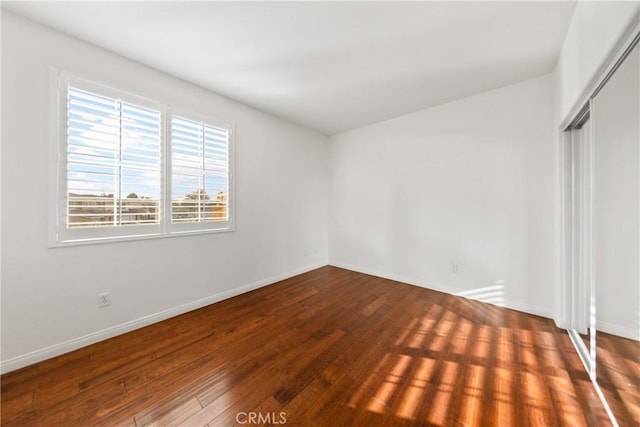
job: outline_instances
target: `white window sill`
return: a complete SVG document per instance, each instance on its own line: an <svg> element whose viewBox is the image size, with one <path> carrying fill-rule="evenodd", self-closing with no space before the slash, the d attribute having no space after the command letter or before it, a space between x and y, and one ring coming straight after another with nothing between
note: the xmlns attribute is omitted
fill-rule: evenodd
<svg viewBox="0 0 640 427"><path fill-rule="evenodd" d="M234 232L235 228L232 226L224 228L199 230L179 231L164 233L157 233L140 235L120 236L71 240L57 241L50 242L49 247L51 249L66 247L116 243L123 242L170 238L176 237L195 236L222 233Z"/></svg>

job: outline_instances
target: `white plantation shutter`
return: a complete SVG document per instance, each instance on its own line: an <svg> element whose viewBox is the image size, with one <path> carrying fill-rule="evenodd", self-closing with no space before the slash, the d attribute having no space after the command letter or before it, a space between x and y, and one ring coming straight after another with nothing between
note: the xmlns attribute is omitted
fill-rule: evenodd
<svg viewBox="0 0 640 427"><path fill-rule="evenodd" d="M123 102L122 108L120 183L119 193L123 202L120 206L120 221L121 225L132 224L156 224L160 222L159 204L161 199L161 119L160 112Z"/></svg>
<svg viewBox="0 0 640 427"><path fill-rule="evenodd" d="M171 217L174 224L213 222L225 222L229 220L228 196L229 192L229 128L211 125L200 121L192 120L174 115L171 119L171 158L172 172Z"/></svg>
<svg viewBox="0 0 640 427"><path fill-rule="evenodd" d="M230 200L232 152L231 147L231 125L212 124L209 120L195 119L192 113L175 116L171 114L172 108L159 102L55 71L52 75L52 90L57 91L56 104L51 112L57 116L55 146L57 168L52 169L50 244L56 246L90 243L115 239L131 239L232 230Z"/></svg>
<svg viewBox="0 0 640 427"><path fill-rule="evenodd" d="M67 126L67 227L104 226L116 225L117 217L117 208L115 195L118 187L118 172L120 137L120 103L113 99L75 88L68 88Z"/></svg>
<svg viewBox="0 0 640 427"><path fill-rule="evenodd" d="M68 87L67 197L67 224L68 228L79 227L114 226L137 224L158 224L160 219L159 211L161 175L160 112L73 87Z"/></svg>

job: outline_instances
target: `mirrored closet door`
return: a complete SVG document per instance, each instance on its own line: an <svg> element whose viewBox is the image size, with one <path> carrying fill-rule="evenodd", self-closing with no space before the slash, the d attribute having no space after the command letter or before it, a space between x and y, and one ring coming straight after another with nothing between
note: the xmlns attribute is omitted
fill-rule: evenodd
<svg viewBox="0 0 640 427"><path fill-rule="evenodd" d="M564 140L564 231L566 293L570 306L568 315L569 333L591 377L595 382L612 418L620 425L640 425L640 49L637 37L596 89L587 104L567 129Z"/></svg>
<svg viewBox="0 0 640 427"><path fill-rule="evenodd" d="M595 294L595 361L596 379L604 396L620 425L640 425L640 64L640 48L636 45L593 98L591 104L593 159L593 282Z"/></svg>

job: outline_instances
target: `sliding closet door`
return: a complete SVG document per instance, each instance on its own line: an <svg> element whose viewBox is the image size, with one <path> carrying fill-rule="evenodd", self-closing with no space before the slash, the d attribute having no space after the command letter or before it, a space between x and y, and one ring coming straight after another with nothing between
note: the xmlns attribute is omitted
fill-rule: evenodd
<svg viewBox="0 0 640 427"><path fill-rule="evenodd" d="M593 230L594 280L596 300L596 371L598 382L621 425L640 425L640 398L638 391L637 377L626 375L627 370L640 366L640 353L637 341L640 335L640 54L637 46L592 101L593 160ZM609 333L629 340L610 339Z"/></svg>
<svg viewBox="0 0 640 427"><path fill-rule="evenodd" d="M594 241L597 327L599 331L623 335L637 336L639 319L640 288L639 249L640 199L639 146L640 134L639 65L638 46L624 62L593 101L594 187Z"/></svg>

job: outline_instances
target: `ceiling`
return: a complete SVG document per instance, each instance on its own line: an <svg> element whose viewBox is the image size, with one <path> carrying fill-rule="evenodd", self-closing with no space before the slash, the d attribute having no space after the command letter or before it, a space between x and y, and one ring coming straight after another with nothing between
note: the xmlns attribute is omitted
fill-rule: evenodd
<svg viewBox="0 0 640 427"><path fill-rule="evenodd" d="M370 124L545 74L553 70L572 16L575 2L536 1L528 2L473 2L3 2L3 7L16 13L193 83L329 135Z"/></svg>

